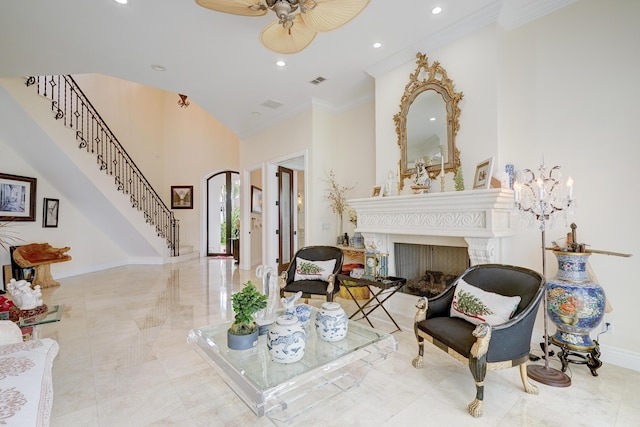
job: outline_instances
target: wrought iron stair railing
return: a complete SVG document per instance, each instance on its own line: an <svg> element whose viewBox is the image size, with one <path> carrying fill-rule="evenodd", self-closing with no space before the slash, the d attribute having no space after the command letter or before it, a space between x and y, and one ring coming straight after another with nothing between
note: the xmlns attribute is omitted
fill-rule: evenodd
<svg viewBox="0 0 640 427"><path fill-rule="evenodd" d="M179 256L179 224L173 213L166 205L145 177L71 76L67 75L49 75L47 76L32 76L27 79L26 86L37 84L37 93L50 100L55 119L63 121L64 126L75 131L75 136L79 143L79 148L95 155L100 170L113 177L118 190L129 196L132 207L143 213L146 222L155 227L156 234L165 240L172 256Z"/></svg>

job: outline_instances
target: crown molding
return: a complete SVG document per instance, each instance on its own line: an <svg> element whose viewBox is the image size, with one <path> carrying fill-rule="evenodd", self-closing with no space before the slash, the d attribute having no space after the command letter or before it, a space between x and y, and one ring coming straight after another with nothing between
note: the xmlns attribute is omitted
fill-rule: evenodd
<svg viewBox="0 0 640 427"><path fill-rule="evenodd" d="M479 11L460 20L454 24L420 41L415 43L404 49L369 67L365 71L373 77L376 78L406 63L415 61L416 52L429 52L461 38L489 24L496 22L500 14L502 6L502 1L496 1Z"/></svg>
<svg viewBox="0 0 640 427"><path fill-rule="evenodd" d="M504 2L503 6L498 19L500 26L506 30L511 30L526 24L575 2L576 0L509 0Z"/></svg>

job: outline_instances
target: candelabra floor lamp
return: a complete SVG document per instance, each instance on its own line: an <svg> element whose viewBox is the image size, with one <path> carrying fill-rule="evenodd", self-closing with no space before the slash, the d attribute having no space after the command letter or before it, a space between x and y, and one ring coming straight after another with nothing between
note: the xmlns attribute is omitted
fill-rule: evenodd
<svg viewBox="0 0 640 427"><path fill-rule="evenodd" d="M522 214L523 219L528 217L530 225L537 225L541 231L542 243L541 241L543 275L546 279L547 275L546 268L546 229L553 224L557 218L573 212L574 207L573 190L573 182L570 177L567 182L567 194L565 198L560 177L560 166L554 166L546 177L544 161L539 167L539 174L537 178L534 172L528 169L521 171L517 180L514 184L514 203L516 211ZM528 365L527 370L528 377L543 384L556 387L567 387L571 385L571 379L563 372L549 366L549 345L547 305L547 291L543 298L544 328L544 365Z"/></svg>

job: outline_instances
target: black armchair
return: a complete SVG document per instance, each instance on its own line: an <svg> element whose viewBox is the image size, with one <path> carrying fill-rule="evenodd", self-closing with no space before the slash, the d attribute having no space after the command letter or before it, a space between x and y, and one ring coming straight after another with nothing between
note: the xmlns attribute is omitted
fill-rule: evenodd
<svg viewBox="0 0 640 427"><path fill-rule="evenodd" d="M335 275L341 271L343 260L343 254L342 250L336 247L328 246L310 246L302 248L297 251L290 264L288 269L281 274L280 279L280 295L283 297L288 294L294 294L302 290L302 297L307 299L314 295L321 295L326 296L326 301L333 301L333 297L339 290L339 281L335 281ZM310 261L328 261L335 260L335 263L331 271L325 271L319 272L318 276L321 276L327 280L314 279L313 269L305 272L305 268L297 263L298 259ZM296 280L296 272L300 275L306 276L306 279Z"/></svg>
<svg viewBox="0 0 640 427"><path fill-rule="evenodd" d="M415 368L423 368L424 340L426 339L464 364L468 364L476 385L476 397L468 406L469 413L475 417L481 416L483 411L484 378L487 370L503 369L519 365L522 382L527 393L537 394L538 390L527 378L527 364L529 357L532 331L540 301L544 295L545 283L544 278L534 271L519 267L494 264L475 265L468 269L440 295L428 300L423 297L418 301L414 329L418 343L418 354L412 363ZM475 325L459 317L451 317L450 312L457 284L462 283L460 279L482 290L506 296L519 296L521 299L512 317L506 322L493 326L486 323Z"/></svg>

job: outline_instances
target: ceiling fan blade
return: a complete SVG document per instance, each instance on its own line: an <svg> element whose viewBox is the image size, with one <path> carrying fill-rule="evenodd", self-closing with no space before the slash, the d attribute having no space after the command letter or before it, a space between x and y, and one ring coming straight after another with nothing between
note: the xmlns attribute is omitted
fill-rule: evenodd
<svg viewBox="0 0 640 427"><path fill-rule="evenodd" d="M264 46L275 52L285 54L291 54L299 52L308 46L316 36L317 32L311 29L306 25L298 14L294 17L293 25L290 29L286 29L279 22L275 22L264 28L260 35L260 39Z"/></svg>
<svg viewBox="0 0 640 427"><path fill-rule="evenodd" d="M344 25L355 17L369 4L370 0L306 0L300 2L302 11L301 15L308 27L315 31L322 32L332 31ZM315 3L315 7L305 10L304 3Z"/></svg>
<svg viewBox="0 0 640 427"><path fill-rule="evenodd" d="M263 0L196 0L196 3L201 6L215 11L237 15L248 16L264 16L268 11L261 1Z"/></svg>

